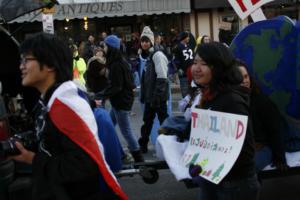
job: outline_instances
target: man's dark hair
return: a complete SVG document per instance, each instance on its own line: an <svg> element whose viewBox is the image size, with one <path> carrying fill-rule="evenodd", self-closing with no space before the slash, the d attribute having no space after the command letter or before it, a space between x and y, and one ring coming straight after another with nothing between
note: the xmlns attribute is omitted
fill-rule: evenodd
<svg viewBox="0 0 300 200"><path fill-rule="evenodd" d="M20 53L24 55L31 55L35 57L39 63L42 70L44 64L50 68L54 69L56 73L56 83L61 83L73 79L73 62L72 53L68 46L65 42L61 40L57 37L53 35L45 33L38 33L27 39L21 44L20 49Z"/></svg>
<svg viewBox="0 0 300 200"><path fill-rule="evenodd" d="M234 85L238 85L243 82L243 78L240 72L235 65L235 58L230 50L225 46L221 43L217 42L212 42L210 43L202 44L197 48L196 52L206 63L211 68L212 72L212 79L210 84L210 88L214 91L219 91L227 89Z"/></svg>

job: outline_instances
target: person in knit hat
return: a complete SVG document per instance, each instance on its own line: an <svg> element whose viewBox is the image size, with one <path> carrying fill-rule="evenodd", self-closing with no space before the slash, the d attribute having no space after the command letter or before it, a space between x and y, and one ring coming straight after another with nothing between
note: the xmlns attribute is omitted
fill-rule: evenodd
<svg viewBox="0 0 300 200"><path fill-rule="evenodd" d="M168 117L167 108L167 102L169 95L169 86L167 77L168 65L168 60L164 53L160 50L156 51L154 49L154 35L149 26L145 26L141 35L141 51L140 58L141 80L141 92L140 99L143 104L144 102L143 124L141 128L141 136L138 141L141 147L142 152L147 154L148 148L149 137L152 129L154 119L157 114L160 124Z"/></svg>
<svg viewBox="0 0 300 200"><path fill-rule="evenodd" d="M133 90L135 87L129 64L123 56L120 50L120 39L114 35L110 35L105 38L104 43L101 43L100 47L104 50L104 56L106 59L106 64L109 70L108 78L109 82L108 86L101 92L97 94L97 99L100 104L107 99L109 99L112 107L110 113L114 125L118 124L122 134L126 141L131 154L135 161L136 162L143 162L144 160L143 156L141 152L140 147L137 141L136 135L133 133L129 119L134 99L134 92Z"/></svg>
<svg viewBox="0 0 300 200"><path fill-rule="evenodd" d="M120 49L120 38L119 38L115 35L111 35L107 36L104 40L105 44L109 45L111 47L116 49Z"/></svg>
<svg viewBox="0 0 300 200"><path fill-rule="evenodd" d="M154 44L154 34L151 30L149 26L145 26L141 35L141 38L146 37L150 40L152 47Z"/></svg>

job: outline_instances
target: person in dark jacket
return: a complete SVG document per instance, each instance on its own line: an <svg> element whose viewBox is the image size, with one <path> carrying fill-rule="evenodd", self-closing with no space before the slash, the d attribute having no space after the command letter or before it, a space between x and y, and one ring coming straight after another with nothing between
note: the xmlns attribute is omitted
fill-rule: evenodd
<svg viewBox="0 0 300 200"><path fill-rule="evenodd" d="M95 44L95 39L93 35L89 35L88 40L85 44L83 52L83 57L86 63L87 63L89 59L93 56L95 47L96 47Z"/></svg>
<svg viewBox="0 0 300 200"><path fill-rule="evenodd" d="M193 80L198 84L204 87L202 90L202 97L198 107L204 109L249 116L249 94L243 91L240 85L243 79L240 72L234 65L235 60L229 49L222 44L217 42L213 42L206 44L202 44L197 48L193 66L192 67ZM245 139L240 153L232 168L222 181L217 185L208 181L205 179L200 179L200 199L213 200L229 199L234 200L254 200L258 198L259 184L256 174L254 158L255 154L252 125L250 117L248 118L248 122Z"/></svg>
<svg viewBox="0 0 300 200"><path fill-rule="evenodd" d="M109 69L109 85L98 95L101 96L101 99L109 99L111 103L112 107L110 114L114 124L118 123L122 134L126 140L131 154L136 162L143 162L144 160L136 136L132 131L132 130L129 118L134 99L134 91L133 91L135 87L129 64L123 56L120 50L120 39L114 35L110 35L105 38L104 43L102 43L104 51L104 55L106 59L106 63Z"/></svg>
<svg viewBox="0 0 300 200"><path fill-rule="evenodd" d="M168 117L167 108L167 102L169 95L169 86L167 76L168 64L168 60L162 51L155 51L154 46L154 35L149 26L145 26L141 35L141 46L142 50L141 57L142 62L140 63L145 63L145 66L143 67L141 81L141 102L144 103L143 124L141 128L141 136L138 141L144 154L147 153L148 149L149 136L150 136L153 124L156 114L157 114L160 124Z"/></svg>
<svg viewBox="0 0 300 200"><path fill-rule="evenodd" d="M96 94L102 91L107 87L109 83L108 78L109 71L106 65L106 61L104 57L97 56L93 56L93 57L89 59L87 66L86 76L87 82L86 81L88 90Z"/></svg>
<svg viewBox="0 0 300 200"><path fill-rule="evenodd" d="M243 76L243 80L242 85L250 90L250 94L251 99L250 104L250 113L251 113L254 131L254 135L256 152L255 159L256 163L256 167L258 171L263 170L267 165L271 164L279 169L284 170L288 168L286 161L285 155L284 140L282 130L282 117L277 107L274 103L268 96L263 93L254 79L250 77L245 64L240 60L236 59L236 64Z"/></svg>
<svg viewBox="0 0 300 200"><path fill-rule="evenodd" d="M173 50L177 71L178 69L178 75L180 82L180 86L181 92L183 99L188 93L188 89L191 82L191 74L190 72L194 57L193 56L193 48L189 46L190 36L189 32L185 31L181 32L178 36L178 41L177 47Z"/></svg>
<svg viewBox="0 0 300 200"><path fill-rule="evenodd" d="M22 42L21 47L20 46L21 58L20 68L22 76L22 85L36 88L40 92L41 96L39 102L34 110L36 127L34 134L38 143L35 152L25 149L21 143L16 142L16 147L20 150L20 154L11 158L32 165L33 172L32 181L32 200L66 200L70 199L74 200L119 199L128 199L122 191L113 175L104 161L104 155L102 146L98 138L96 121L90 106L83 96L83 92L79 90L71 80L73 79L72 66L72 53L68 47L64 42L53 35L44 33L40 33Z"/></svg>

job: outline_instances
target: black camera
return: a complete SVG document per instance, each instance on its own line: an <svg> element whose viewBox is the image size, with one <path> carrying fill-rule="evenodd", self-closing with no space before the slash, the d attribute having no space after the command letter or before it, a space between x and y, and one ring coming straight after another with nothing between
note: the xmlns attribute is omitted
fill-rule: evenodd
<svg viewBox="0 0 300 200"><path fill-rule="evenodd" d="M0 157L4 158L6 157L20 154L20 152L16 146L16 141L20 142L25 148L32 151L36 149L38 142L36 136L33 131L27 131L17 134L16 134L10 138L4 141L0 141Z"/></svg>

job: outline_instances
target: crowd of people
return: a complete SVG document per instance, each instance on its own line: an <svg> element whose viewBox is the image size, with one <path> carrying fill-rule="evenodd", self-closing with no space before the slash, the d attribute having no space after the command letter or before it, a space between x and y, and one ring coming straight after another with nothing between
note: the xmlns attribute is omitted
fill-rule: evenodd
<svg viewBox="0 0 300 200"><path fill-rule="evenodd" d="M120 144L116 142L124 160L130 155L135 162L144 162L144 154L148 152L148 141L156 114L160 123L159 134L175 134L181 141L189 139L191 118L191 111L193 107L249 116L249 121L242 149L232 168L221 183L217 185L197 176L197 182L201 190L201 199L230 199L234 200L247 199L251 200L258 199L260 187L256 173L270 163L282 170L287 169L282 136L280 130L280 114L274 103L261 92L258 85L250 76L244 63L233 56L228 47L221 43L211 41L210 37L205 35L195 41L193 46L190 42L192 36L186 30L177 35L175 43L170 50L162 43L162 35L153 32L149 26L145 26L141 33L133 33L131 41L126 44L116 34L108 35L103 31L101 41L96 43L92 34L84 44L76 44L70 39L67 45L55 36L42 33L24 41L21 47L21 61L22 85L36 88L41 94L36 111L36 134L39 144L36 152L25 149L20 142L16 144L21 154L12 158L32 165L33 177L33 199L127 199L106 162L103 153L103 147L99 139L97 125L93 109L101 108L105 110L107 100L112 105L109 114L113 126L118 124L122 135L126 141L130 154L124 153ZM172 69L178 75L183 99L180 102L181 116L169 116L167 110L170 82L168 75ZM143 122L140 133L134 133L131 127L130 116L134 99L134 91L140 86L139 100L143 105Z"/></svg>

